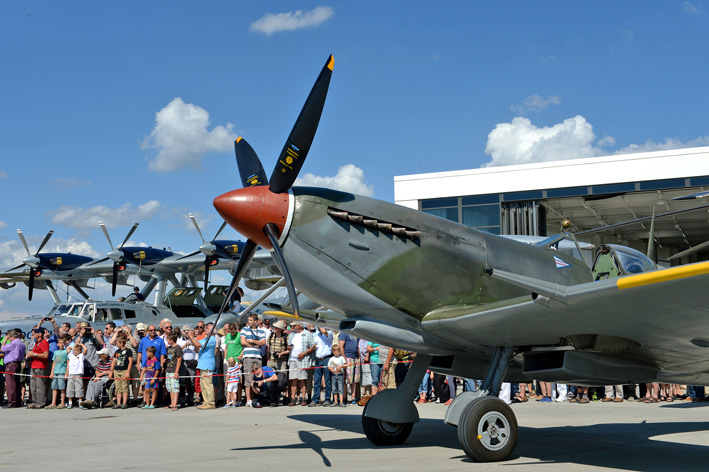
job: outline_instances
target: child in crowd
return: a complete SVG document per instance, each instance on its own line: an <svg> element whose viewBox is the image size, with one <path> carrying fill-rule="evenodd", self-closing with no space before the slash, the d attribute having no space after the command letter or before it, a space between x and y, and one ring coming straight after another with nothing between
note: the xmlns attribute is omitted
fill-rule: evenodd
<svg viewBox="0 0 709 472"><path fill-rule="evenodd" d="M72 398L76 398L79 407L84 396L83 376L84 372L84 357L88 349L81 343L75 342L72 350L68 352L67 369L65 376L67 380L66 391L66 397L68 400L67 408L71 409L73 405Z"/></svg>
<svg viewBox="0 0 709 472"><path fill-rule="evenodd" d="M346 359L341 355L341 351L339 345L333 345L332 350L332 356L328 362L328 368L332 374L333 402L330 406L337 406L346 407L346 403L344 399L344 376L346 368Z"/></svg>
<svg viewBox="0 0 709 472"><path fill-rule="evenodd" d="M65 408L66 398L66 387L67 381L66 377L67 367L68 353L66 349L66 343L70 340L70 336L65 334L57 339L57 349L54 354L52 367L51 371L52 375L51 385L52 393L52 404L46 407L48 409L61 409ZM59 404L56 403L59 397Z"/></svg>
<svg viewBox="0 0 709 472"><path fill-rule="evenodd" d="M180 390L180 382L179 375L182 365L182 349L177 343L178 336L174 332L166 336L168 347L167 346L166 375L166 389L170 396L171 403L168 408L175 412L178 408L177 404Z"/></svg>
<svg viewBox="0 0 709 472"><path fill-rule="evenodd" d="M227 384L227 403L224 408L232 407L236 407L238 399L237 394L240 384L241 366L237 363L233 357L228 357Z"/></svg>
<svg viewBox="0 0 709 472"><path fill-rule="evenodd" d="M155 355L157 350L154 346L150 346L146 349L147 359L141 373L140 379L143 384L144 409L154 409L157 398L157 390L158 382L156 378L158 372L161 368L160 362Z"/></svg>
<svg viewBox="0 0 709 472"><path fill-rule="evenodd" d="M116 397L116 403L113 408L126 409L128 400L129 373L133 364L133 359L131 351L126 346L126 337L119 337L116 339L117 349L113 356L112 367L114 378Z"/></svg>

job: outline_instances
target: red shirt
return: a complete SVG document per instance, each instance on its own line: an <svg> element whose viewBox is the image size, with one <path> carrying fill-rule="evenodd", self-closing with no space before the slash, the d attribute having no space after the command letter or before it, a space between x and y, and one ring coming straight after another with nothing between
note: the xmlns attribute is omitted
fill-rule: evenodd
<svg viewBox="0 0 709 472"><path fill-rule="evenodd" d="M33 357L31 364L31 369L46 369L48 365L48 358L39 358ZM44 353L49 351L49 344L46 339L42 339L42 342L36 343L32 350L33 353L39 354Z"/></svg>

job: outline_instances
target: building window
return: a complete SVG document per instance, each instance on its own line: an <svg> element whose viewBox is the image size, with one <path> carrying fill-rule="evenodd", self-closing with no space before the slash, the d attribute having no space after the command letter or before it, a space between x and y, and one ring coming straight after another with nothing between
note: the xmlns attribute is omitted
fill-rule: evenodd
<svg viewBox="0 0 709 472"><path fill-rule="evenodd" d="M499 227L501 214L499 204L490 204L486 205L468 206L462 208L462 224L475 228L496 226Z"/></svg>
<svg viewBox="0 0 709 472"><path fill-rule="evenodd" d="M421 210L424 212L436 216L450 220L458 223L458 208L456 207L454 208L449 208L429 209Z"/></svg>

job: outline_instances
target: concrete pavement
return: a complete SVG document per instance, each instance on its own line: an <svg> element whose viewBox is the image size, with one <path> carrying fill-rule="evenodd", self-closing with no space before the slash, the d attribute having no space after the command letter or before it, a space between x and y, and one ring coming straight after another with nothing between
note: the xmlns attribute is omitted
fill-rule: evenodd
<svg viewBox="0 0 709 472"><path fill-rule="evenodd" d="M706 470L709 456L709 405L679 402L654 404L633 403L545 404L530 401L512 406L520 425L520 438L513 459L504 463L478 464L469 460L458 445L456 430L442 422L445 406L438 404L418 405L422 419L405 445L386 448L374 447L361 432L361 407L333 408L284 407L256 409L246 407L203 411L192 408L178 410L78 410L0 410L2 438L0 449L0 470L32 471L37 470L197 470L201 472L232 469L266 471L326 470L330 469L367 471L392 470L418 471L465 470L491 470L496 469L554 471L622 470L635 471Z"/></svg>

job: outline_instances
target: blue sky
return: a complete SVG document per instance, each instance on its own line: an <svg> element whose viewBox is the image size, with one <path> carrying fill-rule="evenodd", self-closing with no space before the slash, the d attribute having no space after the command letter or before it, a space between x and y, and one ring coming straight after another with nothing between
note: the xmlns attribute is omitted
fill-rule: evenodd
<svg viewBox="0 0 709 472"><path fill-rule="evenodd" d="M114 242L121 241L134 221L142 223L130 241L185 252L195 251L201 241L186 217L195 212L206 236L211 238L221 222L211 204L213 197L239 186L232 141L243 135L258 152L268 174L318 73L330 53L335 55L334 73L320 127L303 171L305 182L336 186L393 202L393 176L676 147L709 145L706 114L709 41L708 6L699 1L561 2L314 2L131 2L85 2L16 1L0 3L0 162L0 269L11 268L24 256L15 231L21 228L33 250L50 228L56 232L46 249L102 257L109 249L97 220L106 222ZM0 291L0 312L5 315L47 311L52 304L46 292L38 292L28 304L25 287ZM95 297L108 294L106 283L96 282ZM237 238L232 229L221 236Z"/></svg>

